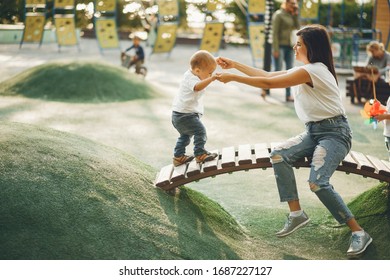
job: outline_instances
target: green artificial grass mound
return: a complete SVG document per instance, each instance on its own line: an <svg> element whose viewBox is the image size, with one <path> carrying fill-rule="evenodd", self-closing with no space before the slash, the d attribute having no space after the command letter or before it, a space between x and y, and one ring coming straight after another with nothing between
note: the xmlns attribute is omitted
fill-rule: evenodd
<svg viewBox="0 0 390 280"><path fill-rule="evenodd" d="M350 203L348 205L360 225L370 234L373 239L373 242L364 254L364 259L390 259L390 189L388 183L382 183L365 192L360 195ZM344 233L340 237L336 245L341 246L349 241L350 236L350 232L348 228L345 228Z"/></svg>
<svg viewBox="0 0 390 280"><path fill-rule="evenodd" d="M0 259L230 259L251 258L252 254L250 247L241 245L249 239L232 217L217 204L201 194L185 187L173 197L152 186L156 171L133 157L117 149L102 145L79 136L50 129L20 123L0 122L0 242L1 246Z"/></svg>
<svg viewBox="0 0 390 280"><path fill-rule="evenodd" d="M155 90L144 80L122 68L112 66L107 64L88 62L73 62L69 63L48 63L29 69L14 77L1 83L0 86L0 95L18 95L31 98L44 99L53 101L76 102L90 102L94 103L103 102L114 102L153 98L157 95Z"/></svg>

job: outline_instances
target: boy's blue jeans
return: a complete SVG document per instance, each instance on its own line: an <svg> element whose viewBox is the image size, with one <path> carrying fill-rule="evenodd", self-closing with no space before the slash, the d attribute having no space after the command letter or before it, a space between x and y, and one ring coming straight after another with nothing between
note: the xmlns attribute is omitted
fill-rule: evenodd
<svg viewBox="0 0 390 280"><path fill-rule="evenodd" d="M340 163L348 153L351 147L352 132L346 119L343 115L318 122L310 122L306 124L306 131L299 135L288 140L274 149L271 154L271 157L281 202L299 200L295 177L292 164L299 159L306 157L312 157L309 179L309 184L311 189L317 196L339 223L344 223L354 217L340 196L329 182L330 178Z"/></svg>
<svg viewBox="0 0 390 280"><path fill-rule="evenodd" d="M194 136L194 155L197 156L203 154L207 152L204 147L207 140L207 136L205 127L200 120L199 114L195 113L181 113L173 111L172 116L172 124L181 135L178 137L176 145L174 149L174 156L177 157L184 155L186 148L190 143L192 136Z"/></svg>

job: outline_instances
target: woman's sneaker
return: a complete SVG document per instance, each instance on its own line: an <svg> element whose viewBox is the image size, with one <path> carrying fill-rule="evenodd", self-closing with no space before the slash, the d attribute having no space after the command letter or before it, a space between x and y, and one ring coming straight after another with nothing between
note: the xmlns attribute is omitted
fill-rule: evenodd
<svg viewBox="0 0 390 280"><path fill-rule="evenodd" d="M173 165L176 167L187 163L193 160L194 158L194 156L193 156L181 155L183 156L175 157L173 159Z"/></svg>
<svg viewBox="0 0 390 280"><path fill-rule="evenodd" d="M362 254L371 243L372 239L368 233L364 231L362 235L354 233L352 233L351 239L350 246L347 252L347 256L350 257L358 256L358 255Z"/></svg>
<svg viewBox="0 0 390 280"><path fill-rule="evenodd" d="M306 225L310 220L310 219L306 214L304 211L300 216L296 217L293 217L289 215L283 229L276 233L276 236L279 237L283 237L288 235L292 233L296 230Z"/></svg>
<svg viewBox="0 0 390 280"><path fill-rule="evenodd" d="M197 163L201 163L205 162L210 161L216 158L219 155L216 153L212 153L209 152L196 156L196 161Z"/></svg>

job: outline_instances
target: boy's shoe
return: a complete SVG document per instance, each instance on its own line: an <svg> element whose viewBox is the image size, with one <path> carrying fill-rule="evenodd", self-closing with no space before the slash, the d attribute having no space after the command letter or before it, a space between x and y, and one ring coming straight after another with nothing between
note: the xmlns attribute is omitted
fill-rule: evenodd
<svg viewBox="0 0 390 280"><path fill-rule="evenodd" d="M296 230L306 225L310 220L310 219L306 214L304 211L300 216L296 217L291 217L289 214L283 229L276 233L276 236L279 237L283 237L288 235L292 233Z"/></svg>
<svg viewBox="0 0 390 280"><path fill-rule="evenodd" d="M175 167L179 166L183 164L185 164L193 160L194 158L194 156L193 156L181 155L183 156L175 157L173 159L173 164Z"/></svg>
<svg viewBox="0 0 390 280"><path fill-rule="evenodd" d="M347 256L351 257L359 255L365 251L367 247L371 244L372 240L372 239L368 233L364 231L364 235L361 236L357 234L352 233L350 244L350 246L347 252Z"/></svg>
<svg viewBox="0 0 390 280"><path fill-rule="evenodd" d="M216 158L218 155L219 154L215 153L206 152L206 153L196 156L196 161L197 163L201 163L205 162L210 161Z"/></svg>

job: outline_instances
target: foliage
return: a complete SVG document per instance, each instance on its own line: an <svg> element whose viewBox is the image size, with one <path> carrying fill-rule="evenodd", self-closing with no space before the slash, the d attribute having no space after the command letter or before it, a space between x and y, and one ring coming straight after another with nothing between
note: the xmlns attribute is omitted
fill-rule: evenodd
<svg viewBox="0 0 390 280"><path fill-rule="evenodd" d="M337 27L347 27L372 29L373 3L366 3L362 6L354 1L346 1L344 4L340 3L324 4L320 3L319 19L319 23L326 26ZM117 19L118 25L121 30L143 30L148 28L148 15L145 14L144 9L150 8L153 3L150 1L142 1L143 6L139 9L125 14L123 12L124 5L128 3L124 0L119 0L117 10ZM0 4L0 22L5 23L16 23L23 20L24 17L23 0L3 0ZM230 5L226 7L226 12L236 14L234 25L235 31L239 33L243 39L247 37L246 15L240 10L235 1L232 1ZM88 14L85 10L76 11L77 15L77 26L82 29L86 28L93 23L92 15ZM186 8L188 4L185 0L179 0L179 26L181 30L187 30ZM53 21L52 16L53 0L47 0L47 17L48 21ZM95 1L91 0L77 0L78 5L82 3L87 4ZM279 8L281 2L275 1L274 11ZM202 10L202 4L196 4Z"/></svg>

